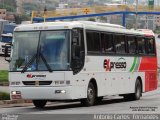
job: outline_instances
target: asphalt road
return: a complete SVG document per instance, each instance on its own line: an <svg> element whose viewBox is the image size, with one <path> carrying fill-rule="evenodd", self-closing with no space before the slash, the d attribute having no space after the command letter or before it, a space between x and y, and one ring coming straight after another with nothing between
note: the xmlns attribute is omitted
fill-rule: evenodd
<svg viewBox="0 0 160 120"><path fill-rule="evenodd" d="M4 57L0 56L0 70L8 70L9 66L9 65L7 61L5 61Z"/></svg>
<svg viewBox="0 0 160 120"><path fill-rule="evenodd" d="M0 86L0 91L3 92L9 93L9 87L7 86Z"/></svg>

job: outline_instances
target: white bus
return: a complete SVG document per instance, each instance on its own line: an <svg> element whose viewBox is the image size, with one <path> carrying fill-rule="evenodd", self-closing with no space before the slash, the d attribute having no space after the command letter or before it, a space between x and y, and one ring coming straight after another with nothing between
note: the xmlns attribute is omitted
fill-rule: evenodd
<svg viewBox="0 0 160 120"><path fill-rule="evenodd" d="M10 93L12 99L29 99L33 100L33 104L38 108L41 108L45 106L47 101L60 100L80 100L82 104L89 106L93 105L97 102L102 100L104 96L111 95L119 95L124 96L125 99L139 100L143 92L145 92L157 89L157 60L154 36L148 36L145 34L138 31L128 30L118 25L107 24L95 22L83 21L73 21L71 22L50 22L30 24L18 26L14 31L13 43L12 47L10 67L9 77L10 85ZM7 53L7 47L4 52Z"/></svg>

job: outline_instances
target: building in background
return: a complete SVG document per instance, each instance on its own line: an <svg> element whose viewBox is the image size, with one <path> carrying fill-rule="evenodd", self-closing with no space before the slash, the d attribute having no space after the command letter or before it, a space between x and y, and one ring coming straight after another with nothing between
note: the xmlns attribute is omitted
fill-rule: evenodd
<svg viewBox="0 0 160 120"><path fill-rule="evenodd" d="M154 5L156 6L160 6L160 0L154 0Z"/></svg>
<svg viewBox="0 0 160 120"><path fill-rule="evenodd" d="M155 15L155 25L159 27L160 27L160 15Z"/></svg>

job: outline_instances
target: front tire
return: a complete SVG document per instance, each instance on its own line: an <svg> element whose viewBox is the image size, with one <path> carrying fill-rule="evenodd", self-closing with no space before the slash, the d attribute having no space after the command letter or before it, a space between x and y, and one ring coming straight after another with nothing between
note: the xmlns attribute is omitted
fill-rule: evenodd
<svg viewBox="0 0 160 120"><path fill-rule="evenodd" d="M96 92L96 90L92 82L90 82L88 86L87 93L87 98L81 100L81 104L85 106L91 106L95 104Z"/></svg>
<svg viewBox="0 0 160 120"><path fill-rule="evenodd" d="M33 103L36 108L44 108L45 104L46 106L47 101L45 100L34 100L32 101Z"/></svg>

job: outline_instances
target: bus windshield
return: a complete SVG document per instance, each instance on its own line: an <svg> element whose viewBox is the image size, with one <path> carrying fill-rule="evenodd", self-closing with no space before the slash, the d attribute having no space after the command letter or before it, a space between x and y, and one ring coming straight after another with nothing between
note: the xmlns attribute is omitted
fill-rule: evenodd
<svg viewBox="0 0 160 120"><path fill-rule="evenodd" d="M5 36L1 36L1 40L0 41L6 43L11 42L12 41L12 37Z"/></svg>
<svg viewBox="0 0 160 120"><path fill-rule="evenodd" d="M42 31L22 32L16 32L14 33L13 46L12 58L10 66L10 71L24 71L24 69L26 69L25 71L46 71L50 69L53 71L54 70L68 70L69 68L69 47L70 31L68 30L63 30L59 31Z"/></svg>

